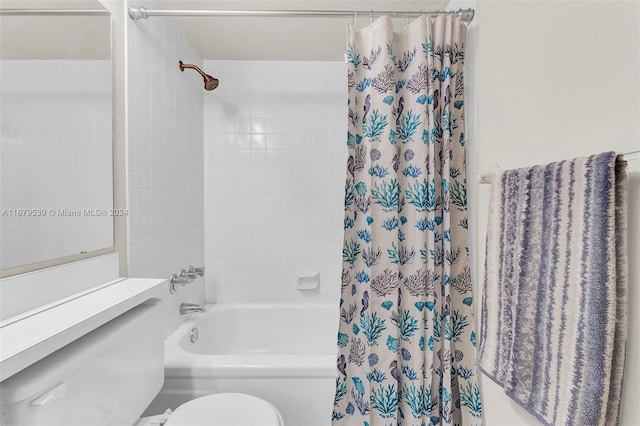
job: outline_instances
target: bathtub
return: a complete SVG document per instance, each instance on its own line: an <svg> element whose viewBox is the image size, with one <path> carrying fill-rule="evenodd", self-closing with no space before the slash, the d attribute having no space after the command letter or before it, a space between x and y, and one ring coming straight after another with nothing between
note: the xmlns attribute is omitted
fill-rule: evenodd
<svg viewBox="0 0 640 426"><path fill-rule="evenodd" d="M242 392L260 397L274 404L282 414L287 426L324 425L330 424L335 386L336 339L339 317L337 305L299 304L268 305L207 305L206 313L194 314L165 341L165 380L163 389L145 413L156 414L197 397L216 392ZM197 339L192 343L192 336L197 333Z"/></svg>

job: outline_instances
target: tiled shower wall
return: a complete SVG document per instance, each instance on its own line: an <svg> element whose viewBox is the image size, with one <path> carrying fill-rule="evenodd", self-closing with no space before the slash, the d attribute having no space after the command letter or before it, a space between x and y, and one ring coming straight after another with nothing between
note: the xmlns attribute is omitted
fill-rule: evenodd
<svg viewBox="0 0 640 426"><path fill-rule="evenodd" d="M208 301L218 303L251 302L335 302L339 299L343 225L343 203L346 162L346 64L339 62L208 61L204 62L206 71L220 79L220 86L215 91L205 94L204 130L205 148L205 207L206 294ZM309 272L320 273L320 288L315 291L296 290L296 274Z"/></svg>
<svg viewBox="0 0 640 426"><path fill-rule="evenodd" d="M128 108L128 204L129 209L128 238L129 277L167 277L189 264L201 267L204 263L203 175L203 81L194 71L180 72L177 61L202 65L201 57L170 17L127 22L128 74L127 86ZM164 331L167 335L180 324L179 304L183 302L204 303L204 279L199 279L163 301L165 313Z"/></svg>

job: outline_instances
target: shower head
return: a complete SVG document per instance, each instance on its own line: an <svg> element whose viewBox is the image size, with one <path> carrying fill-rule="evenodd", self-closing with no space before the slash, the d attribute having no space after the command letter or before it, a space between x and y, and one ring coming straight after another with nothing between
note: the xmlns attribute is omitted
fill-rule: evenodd
<svg viewBox="0 0 640 426"><path fill-rule="evenodd" d="M204 79L204 86L205 90L210 91L211 91L218 87L219 83L219 80L215 78L205 74Z"/></svg>
<svg viewBox="0 0 640 426"><path fill-rule="evenodd" d="M219 80L205 73L198 67L194 65L190 64L184 64L180 59L179 63L179 67L182 72L186 68L195 69L204 79L204 89L208 91L214 90L219 84Z"/></svg>

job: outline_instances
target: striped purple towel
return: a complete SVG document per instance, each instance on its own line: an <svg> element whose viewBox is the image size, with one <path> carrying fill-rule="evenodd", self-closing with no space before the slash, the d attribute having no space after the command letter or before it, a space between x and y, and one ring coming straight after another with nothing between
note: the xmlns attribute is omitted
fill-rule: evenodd
<svg viewBox="0 0 640 426"><path fill-rule="evenodd" d="M495 177L491 188L490 215L488 223L480 350L480 365L483 372L504 388L506 393L546 425L614 425L618 424L627 331L627 281L626 162L612 152L566 161L502 172Z"/></svg>

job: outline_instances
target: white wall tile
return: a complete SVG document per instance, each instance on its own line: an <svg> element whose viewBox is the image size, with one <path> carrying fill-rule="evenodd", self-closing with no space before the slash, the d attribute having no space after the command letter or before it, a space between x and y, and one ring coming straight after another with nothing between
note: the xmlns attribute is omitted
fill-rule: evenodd
<svg viewBox="0 0 640 426"><path fill-rule="evenodd" d="M128 145L129 159L128 204L130 208L129 225L129 275L133 277L167 277L190 264L204 266L204 205L203 190L204 178L203 137L204 125L202 117L204 91L201 76L189 71L181 72L178 67L178 60L202 66L202 59L182 34L171 18L156 18L128 22L128 61L135 66L134 79L129 81L129 108L128 112L129 132ZM181 302L204 303L204 279L198 279L162 302L165 313L163 328L167 336L183 321L178 312Z"/></svg>
<svg viewBox="0 0 640 426"><path fill-rule="evenodd" d="M206 296L210 302L335 302L339 298L342 236L342 210L346 157L346 106L343 94L346 83L346 71L343 63L302 62L205 61L205 68L217 71L221 82L218 89L205 99L205 247L207 258ZM296 290L296 272L318 271L321 276L321 289L306 294Z"/></svg>

